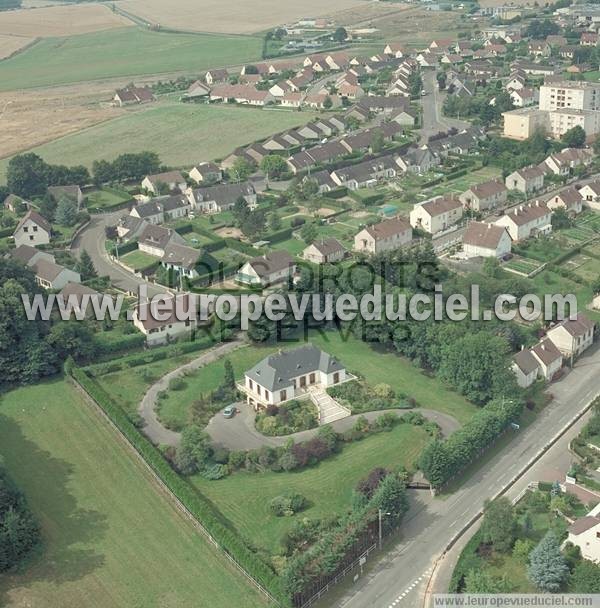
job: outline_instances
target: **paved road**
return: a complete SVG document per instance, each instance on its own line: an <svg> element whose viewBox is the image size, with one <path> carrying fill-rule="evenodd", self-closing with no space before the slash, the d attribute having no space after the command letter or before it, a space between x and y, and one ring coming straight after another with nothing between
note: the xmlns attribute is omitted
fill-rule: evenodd
<svg viewBox="0 0 600 608"><path fill-rule="evenodd" d="M324 599L320 606L354 608L396 608L420 606L419 598L435 562L448 543L461 527L479 512L485 499L495 495L499 489L524 468L533 456L600 392L600 351L597 344L577 364L575 368L549 387L554 399L529 427L514 432L513 440L467 480L458 491L448 496L432 499L426 492L412 493L411 510L402 528L402 537L388 554L366 571L363 577L353 584L349 581L335 593ZM525 475L524 483L536 478L530 473Z"/></svg>
<svg viewBox="0 0 600 608"><path fill-rule="evenodd" d="M151 296L165 292L164 288L160 288L150 284L111 261L106 251L105 244L105 227L117 224L118 219L127 212L122 210L117 212L109 214L92 215L90 223L87 228L80 233L73 243L72 251L78 258L82 251L86 250L91 257L95 268L100 276L109 276L113 285L121 290L136 292L139 285L144 284L148 285L148 295Z"/></svg>
<svg viewBox="0 0 600 608"><path fill-rule="evenodd" d="M429 137L443 131L447 131L449 128L454 127L460 130L471 126L469 122L462 121L455 119L443 116L442 110L445 94L439 91L435 71L427 70L422 70L423 88L427 94L421 98L423 112L422 116L423 124L421 131L421 138L422 142L426 142Z"/></svg>
<svg viewBox="0 0 600 608"><path fill-rule="evenodd" d="M234 340L215 347L204 353L189 363L182 366L165 375L154 384L150 388L144 396L138 409L139 413L145 421L143 431L154 444L159 445L177 446L180 439L180 433L172 431L163 426L159 420L155 411L155 407L158 395L162 391L168 390L169 380L183 376L186 373L200 368L233 351L246 345L242 340Z"/></svg>

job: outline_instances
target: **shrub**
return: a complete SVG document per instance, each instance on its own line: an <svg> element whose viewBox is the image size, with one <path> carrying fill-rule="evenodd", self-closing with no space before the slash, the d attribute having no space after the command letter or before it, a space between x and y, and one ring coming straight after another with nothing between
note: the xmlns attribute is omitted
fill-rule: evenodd
<svg viewBox="0 0 600 608"><path fill-rule="evenodd" d="M170 379L168 385L169 390L174 391L178 391L183 390L186 386L186 384L183 378L177 377Z"/></svg>
<svg viewBox="0 0 600 608"><path fill-rule="evenodd" d="M287 516L291 516L307 507L307 502L305 497L298 493L288 493L288 494L276 497L271 500L269 504L269 509L271 513L278 517Z"/></svg>

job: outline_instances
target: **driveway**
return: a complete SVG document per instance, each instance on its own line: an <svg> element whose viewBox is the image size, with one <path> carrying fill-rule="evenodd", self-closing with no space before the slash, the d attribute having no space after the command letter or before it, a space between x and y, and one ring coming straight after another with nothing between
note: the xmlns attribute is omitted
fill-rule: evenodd
<svg viewBox="0 0 600 608"><path fill-rule="evenodd" d="M284 436L268 437L260 433L255 427L256 412L244 402L235 404L241 412L231 419L225 419L220 412L209 421L206 430L214 442L232 450L249 450L267 446L275 447L285 445L291 438L295 443L305 441L315 436L320 427ZM387 412L393 412L399 415L411 411L420 413L429 420L438 423L444 435L449 435L460 427L458 421L451 416L436 411L419 408L411 410L392 409L376 411L353 415L333 422L330 426L337 432L343 432L351 428L359 417L363 416L370 422L375 420Z"/></svg>
<svg viewBox="0 0 600 608"><path fill-rule="evenodd" d="M154 444L158 445L177 446L180 440L181 434L166 428L159 420L155 410L157 399L160 392L168 390L170 380L182 376L187 372L196 370L246 345L242 340L235 340L220 345L207 351L192 361L168 373L151 386L142 399L138 411L145 423L143 431Z"/></svg>

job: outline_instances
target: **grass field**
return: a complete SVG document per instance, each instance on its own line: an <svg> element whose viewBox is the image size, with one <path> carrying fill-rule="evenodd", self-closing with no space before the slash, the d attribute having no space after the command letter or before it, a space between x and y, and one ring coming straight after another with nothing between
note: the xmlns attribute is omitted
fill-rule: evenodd
<svg viewBox="0 0 600 608"><path fill-rule="evenodd" d="M104 188L89 192L86 196L86 208L91 211L96 210L101 210L131 200L131 195L127 192L109 188Z"/></svg>
<svg viewBox="0 0 600 608"><path fill-rule="evenodd" d="M117 77L131 77L183 71L198 73L209 68L255 61L260 58L262 41L259 37L218 35L157 33L135 27L124 27L115 29L74 36L47 38L22 53L0 63L0 90L9 90L65 84Z"/></svg>
<svg viewBox="0 0 600 608"><path fill-rule="evenodd" d="M4 464L26 495L43 531L43 551L24 573L0 578L0 605L8 607L165 608L229 608L233 606L256 607L264 605L254 591L220 554L216 552L152 485L145 468L117 438L115 431L84 402L72 386L63 381L58 380L9 392L0 398L0 454Z"/></svg>
<svg viewBox="0 0 600 608"><path fill-rule="evenodd" d="M240 472L218 481L208 481L201 477L193 477L193 482L233 523L241 534L257 545L277 554L281 536L299 518L320 518L342 513L350 506L351 493L357 482L377 466L393 469L402 466L410 468L429 438L422 428L406 425L399 425L390 432L381 433L344 447L340 454L321 462L318 466L291 473L275 473L271 472L256 474ZM269 513L268 505L272 498L291 491L300 493L310 501L310 507L295 517L276 517Z"/></svg>
<svg viewBox="0 0 600 608"><path fill-rule="evenodd" d="M270 134L309 122L316 115L311 112L295 112L284 110L266 110L216 105L202 105L186 104L171 101L147 106L143 110L137 111L33 149L47 161L66 165L83 164L90 167L94 160L111 160L123 153L148 150L158 152L163 163L173 166L189 167L195 163L225 156L237 147L265 137ZM7 159L0 162L0 181L4 181Z"/></svg>

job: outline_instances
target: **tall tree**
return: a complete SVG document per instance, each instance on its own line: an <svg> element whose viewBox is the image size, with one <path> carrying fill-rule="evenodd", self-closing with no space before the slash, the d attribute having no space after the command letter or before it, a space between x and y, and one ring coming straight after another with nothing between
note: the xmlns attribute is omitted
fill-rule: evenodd
<svg viewBox="0 0 600 608"><path fill-rule="evenodd" d="M511 548L515 538L516 524L513 506L509 500L503 496L493 501L487 500L484 505L482 526L481 527L483 541L492 545L496 551L503 553L507 553Z"/></svg>
<svg viewBox="0 0 600 608"><path fill-rule="evenodd" d="M563 143L570 147L580 148L585 145L586 138L586 134L584 130L581 126L578 125L565 132L561 139Z"/></svg>
<svg viewBox="0 0 600 608"><path fill-rule="evenodd" d="M555 592L560 590L561 586L565 581L569 573L568 567L565 559L560 550L560 546L556 537L552 531L549 531L540 542L530 555L530 564L528 570L528 575L530 579L541 591L548 592Z"/></svg>
<svg viewBox="0 0 600 608"><path fill-rule="evenodd" d="M58 203L54 215L55 221L60 225L69 227L74 225L77 220L77 208L76 203L69 198L63 197Z"/></svg>
<svg viewBox="0 0 600 608"><path fill-rule="evenodd" d="M96 270L92 258L85 248L82 252L79 260L76 267L77 270L85 281L92 278L96 278L98 275Z"/></svg>

